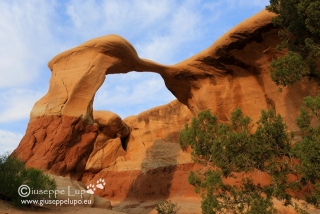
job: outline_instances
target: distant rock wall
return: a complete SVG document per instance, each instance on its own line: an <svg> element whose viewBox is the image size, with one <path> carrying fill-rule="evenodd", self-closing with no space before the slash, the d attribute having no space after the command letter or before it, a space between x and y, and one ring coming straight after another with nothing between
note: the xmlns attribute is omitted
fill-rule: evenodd
<svg viewBox="0 0 320 214"><path fill-rule="evenodd" d="M132 45L124 39L114 34L94 39L58 55L49 62L49 67L52 73L48 93L34 104L30 117L30 121L24 137L16 150L12 154L25 162L27 166L40 168L57 175L68 176L83 181L86 185L103 177L106 181L106 189L98 194L102 196L120 198L133 197L137 198L160 197L170 197L176 195L193 195L193 188L187 182L187 177L190 170L199 167L193 164L189 152L183 152L178 143L179 133L187 122L200 111L208 109L217 114L220 120L226 122L230 121L230 113L239 107L256 122L262 109L272 108L282 115L292 131L297 130L295 123L303 97L319 93L319 82L306 79L280 92L275 84L270 80L269 67L270 61L283 53L279 52L275 47L279 42L277 29L269 22L274 15L264 10L229 31L208 48L192 57L172 66L163 65L144 59L140 59ZM95 112L92 107L95 94L108 74L126 73L131 71L151 71L161 75L167 87L177 99L169 104L154 108L138 115L122 119L112 112L102 111Z"/></svg>

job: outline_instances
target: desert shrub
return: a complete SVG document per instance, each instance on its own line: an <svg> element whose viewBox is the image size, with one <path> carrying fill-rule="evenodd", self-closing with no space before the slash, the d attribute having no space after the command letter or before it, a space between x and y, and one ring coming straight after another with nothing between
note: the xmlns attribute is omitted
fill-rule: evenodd
<svg viewBox="0 0 320 214"><path fill-rule="evenodd" d="M271 79L278 85L283 86L290 86L297 82L301 81L303 77L307 76L311 78L319 80L320 76L320 69L319 65L320 53L320 0L270 0L270 5L266 9L277 14L272 20L276 27L280 27L279 34L281 42L278 46L279 51L284 48L288 51L282 53L286 54L271 61L270 68ZM292 153L299 161L295 168L296 172L301 176L299 184L306 186L311 194L306 196L306 201L319 207L320 203L320 144L320 94L314 98L309 96L304 99L304 106L301 108L300 115L297 119L297 124L302 135L302 140L294 145L292 149Z"/></svg>
<svg viewBox="0 0 320 214"><path fill-rule="evenodd" d="M156 205L156 209L159 214L176 214L177 212L177 211L181 208L176 205L178 204L173 203L169 200L170 201L166 200L163 200L159 201Z"/></svg>
<svg viewBox="0 0 320 214"><path fill-rule="evenodd" d="M278 46L279 49L286 48L288 51L286 55L272 60L271 65L271 79L278 85L285 86L289 86L301 80L305 76L320 78L320 70L318 64L320 53L320 39L319 35L320 31L320 2L312 0L270 0L270 5L266 7L268 10L277 14L272 20L273 23L280 28L279 35L281 42Z"/></svg>
<svg viewBox="0 0 320 214"><path fill-rule="evenodd" d="M29 186L31 190L55 190L56 186L55 181L45 174L40 170L32 168L26 168L24 164L18 159L7 154L0 155L0 182L1 186L0 191L0 199L5 200L10 202L16 206L27 206L20 203L22 199L38 199L48 197L48 195L38 194L31 194L26 197L21 197L18 192L19 187L24 184Z"/></svg>
<svg viewBox="0 0 320 214"><path fill-rule="evenodd" d="M304 98L303 107L301 108L299 117L297 119L297 124L300 129L302 136L301 142L297 142L293 147L293 155L300 160L296 166L296 170L301 176L300 180L301 184L305 184L311 193L311 195L306 196L307 202L319 206L320 204L320 144L320 94L315 97L307 96L309 97ZM310 188L313 186L315 188ZM308 184L312 184L311 186Z"/></svg>
<svg viewBox="0 0 320 214"><path fill-rule="evenodd" d="M238 109L232 112L230 124L219 123L217 117L213 115L208 111L200 112L197 117L193 119L191 126L187 125L181 133L179 142L182 147L190 146L193 150L192 155L195 161L205 166L202 171L190 172L189 179L189 183L195 186L195 191L202 194L202 212L207 214L228 212L237 213L275 213L272 198L276 198L287 204L291 204L291 197L286 190L289 184L287 177L293 171L293 166L289 164L291 156L291 145L293 137L288 131L286 125L280 115L276 115L274 110L262 111L260 120L256 124L255 132L252 128L254 124L249 116L244 116L241 110ZM260 182L254 181L253 173L264 173L270 175L270 183L262 185ZM230 184L226 179L237 179L238 181L234 184Z"/></svg>
<svg viewBox="0 0 320 214"><path fill-rule="evenodd" d="M313 97L308 96L304 100L300 114L296 121L302 138L297 142L293 141L294 135L288 131L287 126L280 115L276 115L273 109L261 111L261 117L256 123L256 128L252 129L254 125L250 117L244 116L240 108L231 113L231 123L219 123L217 117L208 111L201 112L193 120L190 126L186 124L185 129L181 132L179 141L182 148L189 146L193 149L192 155L194 160L206 167L197 172L191 171L188 180L195 188L195 192L202 194L202 213L218 213L222 212L243 213L276 213L272 201L275 197L286 205L294 205L301 213L304 209L291 201L292 196L289 192L307 189L309 193L304 193L305 201L316 206L320 206L320 95ZM262 184L260 178L261 173L269 176L270 182ZM226 181L236 179L235 185Z"/></svg>

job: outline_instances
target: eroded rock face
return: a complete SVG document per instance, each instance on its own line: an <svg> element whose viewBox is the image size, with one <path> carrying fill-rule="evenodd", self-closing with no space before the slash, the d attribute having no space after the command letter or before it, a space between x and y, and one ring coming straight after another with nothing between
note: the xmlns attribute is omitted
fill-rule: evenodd
<svg viewBox="0 0 320 214"><path fill-rule="evenodd" d="M128 136L130 133L130 129L126 123L117 115L111 112L107 111L94 111L94 121L99 124L99 133L94 144L94 147L87 162L85 170L92 172L98 172L103 169L113 166L116 162L117 157L123 156L126 154L125 150Z"/></svg>
<svg viewBox="0 0 320 214"><path fill-rule="evenodd" d="M80 118L73 117L62 115L53 115L49 116L44 116L36 118L32 118L29 123L26 133L18 147L12 154L27 163L27 166L48 170L54 174L67 176L71 174L76 177L82 176L88 158L93 149L93 146L98 133L98 126L95 124L89 124Z"/></svg>
<svg viewBox="0 0 320 214"><path fill-rule="evenodd" d="M113 139L106 144L100 151L105 152L103 157L113 157L113 164L103 167L99 164L95 164L96 171L86 170L82 177L82 183L94 183L101 178L105 178L106 186L98 195L114 200L122 200L128 198L142 199L159 198L163 198L176 195L195 196L192 186L188 184L188 180L189 170L195 167L191 160L190 154L182 151L178 143L179 134L185 123L190 121L193 115L186 106L175 100L168 104L151 109L136 116L131 116L123 120L131 129L126 150L122 150L119 139L117 144ZM109 160L105 160L104 164L109 163Z"/></svg>
<svg viewBox="0 0 320 214"><path fill-rule="evenodd" d="M261 109L273 108L284 117L291 130L296 130L295 122L303 97L319 93L319 83L306 79L279 93L278 87L270 80L269 64L272 59L282 54L275 49L279 42L277 29L269 22L274 15L266 11L262 11L229 31L211 46L198 54L173 66L161 65L145 59L140 59L131 44L119 36L111 35L94 39L54 57L48 64L52 74L48 93L34 105L26 134L13 154L30 166L43 169L58 175L70 176L83 181L86 184L104 177L107 186L101 195L108 197L122 198L129 197L165 197L177 194L193 194L193 188L186 182L181 185L179 179L186 181L189 170L198 167L193 164L189 153L183 152L178 144L179 133L195 114L202 110L208 109L217 115L221 121L228 122L232 111L239 107L255 121L259 118ZM114 113L104 111L94 112L92 108L95 93L103 83L107 74L124 73L131 71L150 71L158 73L162 76L168 89L176 96L177 100L123 120Z"/></svg>

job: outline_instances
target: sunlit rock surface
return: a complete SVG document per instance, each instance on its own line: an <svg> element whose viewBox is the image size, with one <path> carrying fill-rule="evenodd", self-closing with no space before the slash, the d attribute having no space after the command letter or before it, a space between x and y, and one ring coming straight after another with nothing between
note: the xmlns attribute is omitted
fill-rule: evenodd
<svg viewBox="0 0 320 214"><path fill-rule="evenodd" d="M162 198L180 196L196 196L192 186L188 184L187 179L190 170L200 167L193 164L189 152L182 151L178 143L179 133L187 122L200 111L208 109L217 115L221 121L228 122L232 111L239 107L255 121L259 118L261 109L273 108L285 118L290 130L297 130L295 123L303 97L319 93L319 83L306 79L281 92L277 86L270 79L269 68L270 60L282 54L275 48L279 42L277 29L269 22L274 15L266 11L262 11L233 28L219 39L211 46L190 58L171 66L163 65L144 59L140 59L132 45L124 39L116 35L103 36L89 41L54 57L48 64L52 73L47 94L34 104L30 117L30 121L24 137L13 155L25 162L27 166L40 168L57 175L68 176L88 184L102 178L106 181L105 189L98 194L103 197L120 200L127 198ZM92 107L95 94L109 74L126 73L131 71L151 71L161 75L167 87L177 99L168 104L151 109L138 115L122 119L112 112L102 111L95 112Z"/></svg>

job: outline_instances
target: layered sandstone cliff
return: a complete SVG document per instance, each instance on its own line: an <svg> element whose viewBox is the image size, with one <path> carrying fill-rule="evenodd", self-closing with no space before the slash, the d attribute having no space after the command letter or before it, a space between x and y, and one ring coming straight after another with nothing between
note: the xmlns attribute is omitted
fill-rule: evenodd
<svg viewBox="0 0 320 214"><path fill-rule="evenodd" d="M48 93L35 104L30 115L30 121L25 136L13 154L30 166L43 169L54 174L68 176L81 180L86 184L102 178L106 179L106 188L97 193L102 196L119 198L132 197L165 197L177 195L193 195L193 188L186 182L189 169L198 167L193 164L189 153L182 151L178 143L179 133L187 122L201 110L209 109L218 116L221 121L229 122L231 111L239 107L256 122L262 109L273 108L284 117L291 130L296 130L295 122L303 97L319 93L319 83L307 79L279 93L278 87L271 81L269 73L269 64L272 59L283 54L275 48L279 42L277 29L270 22L273 14L262 11L229 31L208 48L192 57L172 66L163 65L144 59L140 59L132 45L124 39L114 34L94 39L58 55L49 62L49 67L52 73ZM151 109L138 115L122 119L114 113L103 111L95 112L92 107L95 93L103 83L108 74L126 73L132 71L151 71L161 75L167 87L177 99L169 104Z"/></svg>

